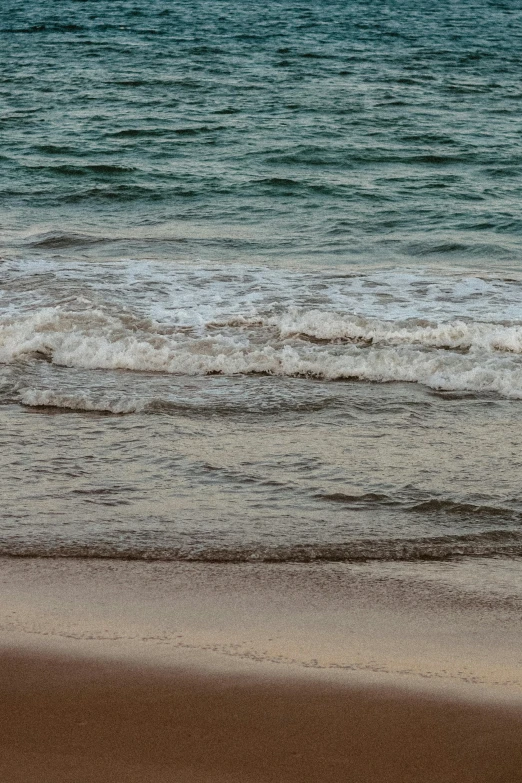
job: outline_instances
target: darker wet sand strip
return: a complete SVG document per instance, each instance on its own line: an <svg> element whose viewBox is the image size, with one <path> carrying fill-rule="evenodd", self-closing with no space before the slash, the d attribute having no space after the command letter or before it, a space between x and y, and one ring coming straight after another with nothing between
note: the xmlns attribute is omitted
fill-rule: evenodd
<svg viewBox="0 0 522 783"><path fill-rule="evenodd" d="M4 783L154 783L172 782L289 783L478 783L515 783L522 780L522 710L503 706L479 705L412 692L366 686L348 686L303 680L256 678L240 674L212 674L34 653L10 649L0 656L0 780Z"/></svg>

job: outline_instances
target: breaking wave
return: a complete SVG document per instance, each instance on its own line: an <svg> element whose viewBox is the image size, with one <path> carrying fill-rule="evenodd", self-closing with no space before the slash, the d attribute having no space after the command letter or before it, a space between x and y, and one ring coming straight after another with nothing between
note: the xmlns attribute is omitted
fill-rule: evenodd
<svg viewBox="0 0 522 783"><path fill-rule="evenodd" d="M57 366L191 375L214 374L260 374L309 377L329 381L352 379L376 382L416 382L437 390L494 393L513 398L522 398L522 326L456 321L437 324L416 321L402 324L315 310L302 312L288 310L278 315L239 317L200 323L198 327L165 324L130 313L66 302L60 306L37 308L32 312L4 316L0 320L0 363L9 364L25 360L45 360ZM25 393L24 404L36 404L30 393ZM99 403L113 409L109 402Z"/></svg>
<svg viewBox="0 0 522 783"><path fill-rule="evenodd" d="M96 399L84 393L65 394L49 389L26 389L20 392L20 402L24 405L30 407L42 407L66 409L76 411L85 411L102 412L118 414L127 414L143 411L146 407L146 403L140 400L134 400L130 398L118 397L112 398L103 394Z"/></svg>
<svg viewBox="0 0 522 783"><path fill-rule="evenodd" d="M381 272L341 275L231 265L193 266L155 261L59 262L52 260L14 260L2 262L3 283L0 289L0 362L6 365L43 360L62 367L195 376L204 374L298 376L331 381L350 379L375 382L414 382L445 392L492 393L522 399L522 321L520 314L521 281L405 272ZM119 404L106 395L104 399L79 405L86 410L91 403L120 413ZM130 411L134 403L124 400L122 412ZM45 241L63 240L63 236L44 235ZM63 399L58 406L76 406L75 401ZM28 392L24 404L37 404Z"/></svg>
<svg viewBox="0 0 522 783"><path fill-rule="evenodd" d="M347 316L315 310L302 313L290 312L273 323L278 326L282 336L302 335L325 341L358 341L369 344L385 344L389 345L412 344L421 345L432 348L442 348L467 351L473 348L518 353L522 353L522 325L509 326L492 323L471 322L460 320L454 320L440 324L417 320L400 324L353 316Z"/></svg>

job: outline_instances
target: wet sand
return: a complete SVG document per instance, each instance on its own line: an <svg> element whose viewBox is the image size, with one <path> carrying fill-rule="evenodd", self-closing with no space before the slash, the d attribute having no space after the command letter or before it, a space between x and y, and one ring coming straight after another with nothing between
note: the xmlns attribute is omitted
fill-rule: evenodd
<svg viewBox="0 0 522 783"><path fill-rule="evenodd" d="M132 668L122 664L3 652L0 671L0 779L6 783L95 783L115 780L127 783L253 781L396 783L468 783L481 781L512 783L522 780L522 712L506 708L482 707L379 688L364 688L303 681L272 681L241 676L201 674L180 670L168 673L144 667Z"/></svg>
<svg viewBox="0 0 522 783"><path fill-rule="evenodd" d="M438 578L435 590L411 572L343 566L273 568L261 566L238 568L186 565L2 560L0 566L0 779L4 783L91 783L113 780L123 783L193 783L337 782L374 783L515 783L522 780L522 694L517 600L460 589Z"/></svg>

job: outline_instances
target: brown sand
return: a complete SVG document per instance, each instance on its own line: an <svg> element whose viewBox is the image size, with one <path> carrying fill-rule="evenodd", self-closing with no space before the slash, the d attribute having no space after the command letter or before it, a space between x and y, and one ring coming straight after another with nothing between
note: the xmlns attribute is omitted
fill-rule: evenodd
<svg viewBox="0 0 522 783"><path fill-rule="evenodd" d="M5 650L0 658L0 780L4 783L161 783L169 781L231 783L339 783L343 781L358 783L515 783L522 780L522 710L480 705L379 688L346 686L316 682L271 680L228 674L210 674L127 666L122 664Z"/></svg>
<svg viewBox="0 0 522 783"><path fill-rule="evenodd" d="M347 564L320 566L214 566L199 564L0 560L0 783L342 783L522 783L522 602L510 584L519 581L518 565L495 580L485 564L428 568L354 567Z"/></svg>

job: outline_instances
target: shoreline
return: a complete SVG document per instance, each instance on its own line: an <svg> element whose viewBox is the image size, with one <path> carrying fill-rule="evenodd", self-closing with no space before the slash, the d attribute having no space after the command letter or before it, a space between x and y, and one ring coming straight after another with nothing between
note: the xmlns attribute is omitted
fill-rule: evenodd
<svg viewBox="0 0 522 783"><path fill-rule="evenodd" d="M497 574L503 564L477 560L459 563L297 564L222 564L100 560L0 558L0 646L146 663L164 667L192 665L212 671L265 670L275 677L291 675L373 683L402 683L404 687L522 704L522 592L516 587L518 564Z"/></svg>
<svg viewBox="0 0 522 783"><path fill-rule="evenodd" d="M517 600L457 587L463 569L435 569L424 581L414 569L352 566L211 566L198 564L0 559L0 778L8 783L93 783L115 779L127 783L294 783L348 781L355 783L515 783L522 780L522 691Z"/></svg>

